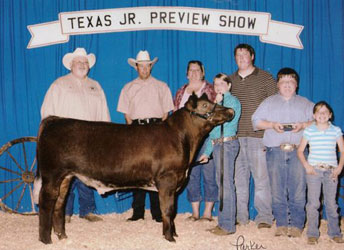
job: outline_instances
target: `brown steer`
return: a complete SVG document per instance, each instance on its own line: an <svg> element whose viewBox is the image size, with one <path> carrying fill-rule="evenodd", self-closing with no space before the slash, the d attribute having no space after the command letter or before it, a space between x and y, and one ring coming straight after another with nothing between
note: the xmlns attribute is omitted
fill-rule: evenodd
<svg viewBox="0 0 344 250"><path fill-rule="evenodd" d="M163 222L163 234L168 241L175 241L173 236L177 236L174 223L175 209L174 205L176 192L181 188L187 177L187 173L197 150L203 139L215 126L230 120L234 117L234 110L211 103L204 94L200 99L193 94L183 108L175 112L164 122L142 126L117 124L106 122L94 122L54 117L49 117L42 121L37 144L37 156L38 174L35 182L41 183L41 189L39 195L39 240L46 244L52 243L51 236L52 226L59 239L66 238L64 214L64 208L65 200L72 177L76 176L86 184L95 188L101 194L116 189L139 188L158 191Z"/></svg>

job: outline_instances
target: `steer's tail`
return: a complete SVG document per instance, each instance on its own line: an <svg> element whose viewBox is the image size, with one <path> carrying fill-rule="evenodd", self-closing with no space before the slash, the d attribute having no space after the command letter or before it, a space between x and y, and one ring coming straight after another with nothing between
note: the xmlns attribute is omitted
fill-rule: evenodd
<svg viewBox="0 0 344 250"><path fill-rule="evenodd" d="M39 204L39 196L40 190L42 186L42 179L40 175L38 174L35 179L34 182L33 195L33 199L35 204Z"/></svg>
<svg viewBox="0 0 344 250"><path fill-rule="evenodd" d="M39 204L39 195L42 185L42 180L41 175L39 169L39 147L40 137L42 133L42 131L44 127L45 122L44 122L46 119L41 122L39 129L37 141L36 155L37 159L37 165L36 176L34 181L33 192L33 200L35 204Z"/></svg>

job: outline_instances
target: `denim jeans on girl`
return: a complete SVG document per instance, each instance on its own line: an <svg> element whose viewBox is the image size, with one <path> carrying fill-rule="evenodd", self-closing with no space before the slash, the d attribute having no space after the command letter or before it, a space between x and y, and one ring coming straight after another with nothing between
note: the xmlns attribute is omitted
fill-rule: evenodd
<svg viewBox="0 0 344 250"><path fill-rule="evenodd" d="M218 212L218 226L227 231L233 233L237 230L235 225L236 221L236 198L234 182L234 173L235 161L237 157L239 150L239 143L237 139L232 141L228 141L223 144L220 143L215 145L213 151L214 161L216 169L216 178L220 195L220 191L221 185L220 186L221 166L221 149L223 145L224 152L224 156L223 163L224 161L223 184L223 210Z"/></svg>
<svg viewBox="0 0 344 250"><path fill-rule="evenodd" d="M281 151L280 147L267 147L266 157L267 155L267 164L271 186L272 198L272 209L276 222L276 227L295 227L301 230L304 228L305 216L306 190L306 184L305 171L297 156L297 151L296 149L290 152Z"/></svg>
<svg viewBox="0 0 344 250"><path fill-rule="evenodd" d="M308 227L307 232L307 237L319 237L319 212L320 202L321 186L323 189L323 194L326 212L327 220L328 234L330 238L337 237L335 236L342 237L342 235L339 226L338 212L337 211L338 207L336 201L336 196L338 183L338 179L334 180L331 178L332 172L331 170L326 170L324 171L316 169L317 175L306 175L307 183L308 192L307 190L308 201L306 206Z"/></svg>
<svg viewBox="0 0 344 250"><path fill-rule="evenodd" d="M212 159L208 163L195 166L192 167L188 183L186 187L187 193L187 198L189 202L198 202L202 201L209 202L217 202L218 190L215 177L215 169L214 164ZM197 162L199 158L203 153L205 149L206 142L205 142L199 152L199 153L195 159ZM204 199L202 199L201 184L201 179L203 175L203 183Z"/></svg>

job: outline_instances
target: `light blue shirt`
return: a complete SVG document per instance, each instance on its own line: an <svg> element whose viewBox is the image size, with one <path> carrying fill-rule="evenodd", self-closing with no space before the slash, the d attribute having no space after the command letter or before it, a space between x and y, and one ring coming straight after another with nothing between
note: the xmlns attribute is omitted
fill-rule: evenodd
<svg viewBox="0 0 344 250"><path fill-rule="evenodd" d="M257 109L252 116L252 122L254 130L258 130L257 128L257 124L262 121L277 122L284 124L285 123L294 123L307 122L313 120L313 111L314 103L310 101L306 98L298 95L295 95L288 100L285 100L280 94L276 94L267 98L259 105ZM263 144L268 147L275 147L279 146L284 143L296 144L297 146L300 142L302 137L303 132L302 130L296 133L290 132L279 133L272 129L266 129L264 133L263 140Z"/></svg>
<svg viewBox="0 0 344 250"><path fill-rule="evenodd" d="M323 163L331 165L337 167L338 163L337 161L336 148L337 140L342 134L341 129L329 123L329 127L325 130L322 131L318 129L314 122L312 125L304 130L303 137L308 141L309 145L309 150L308 163L313 166L319 164Z"/></svg>
<svg viewBox="0 0 344 250"><path fill-rule="evenodd" d="M241 105L237 97L233 96L230 92L226 92L224 95L224 100L223 98L224 103L223 106L234 109L235 115L232 121L224 123L223 126L223 131L224 135L222 136L226 137L235 136L237 132L238 123L241 113ZM210 133L209 136L209 140L206 141L206 148L204 152L204 154L208 156L209 157L213 150L212 140L217 139L221 137L221 125L217 125Z"/></svg>

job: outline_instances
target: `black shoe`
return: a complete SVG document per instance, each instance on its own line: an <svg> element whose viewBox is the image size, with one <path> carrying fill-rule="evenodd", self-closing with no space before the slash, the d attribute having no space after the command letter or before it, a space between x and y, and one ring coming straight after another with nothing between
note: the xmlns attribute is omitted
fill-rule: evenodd
<svg viewBox="0 0 344 250"><path fill-rule="evenodd" d="M142 219L144 219L144 216L139 216L133 215L133 216L127 219L127 221L136 221Z"/></svg>
<svg viewBox="0 0 344 250"><path fill-rule="evenodd" d="M156 217L153 217L153 221L154 219L155 221L160 223L161 221L162 223L162 217L160 216Z"/></svg>

